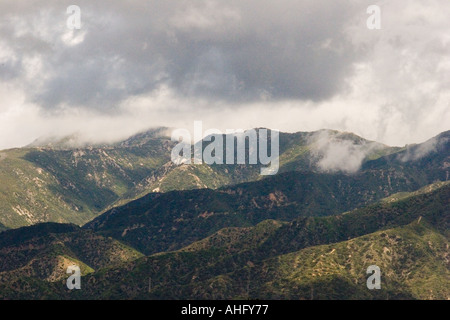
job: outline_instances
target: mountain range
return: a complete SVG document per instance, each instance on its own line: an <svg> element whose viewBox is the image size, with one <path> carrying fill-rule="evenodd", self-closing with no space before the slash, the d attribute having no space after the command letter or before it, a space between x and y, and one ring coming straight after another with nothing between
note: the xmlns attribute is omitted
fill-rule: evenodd
<svg viewBox="0 0 450 320"><path fill-rule="evenodd" d="M81 144L73 137L56 140L39 140L24 148L0 151L0 260L0 297L4 299L357 299L450 299L449 201L450 130L420 144L392 147L364 139L354 134L328 130L312 132L280 133L280 170L275 176L260 176L260 165L174 165L169 155L175 143L167 135L167 127L145 132L113 144ZM73 264L79 265L82 273L82 289L69 291L65 285L67 267ZM368 290L366 286L366 270L369 265L378 265L382 271L382 290Z"/></svg>

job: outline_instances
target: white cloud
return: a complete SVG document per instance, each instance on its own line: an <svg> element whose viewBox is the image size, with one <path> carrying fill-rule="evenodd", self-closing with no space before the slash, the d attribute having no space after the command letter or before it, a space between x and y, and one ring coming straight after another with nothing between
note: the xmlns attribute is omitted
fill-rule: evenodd
<svg viewBox="0 0 450 320"><path fill-rule="evenodd" d="M344 138L339 134L324 129L313 134L309 138L309 142L313 154L317 159L317 167L321 170L327 172L334 172L341 171L351 173L357 172L360 168L364 159L372 152L382 148L384 146L376 142L362 141L354 141L350 139Z"/></svg>
<svg viewBox="0 0 450 320"><path fill-rule="evenodd" d="M368 2L354 1L210 1L80 1L83 30L68 30L66 25L68 1L35 1L31 3L3 0L0 6L0 148L19 146L29 143L39 136L80 132L88 139L113 140L152 126L192 127L194 120L202 120L205 126L222 130L257 127L277 128L283 131L307 131L327 128L354 132L367 138L392 145L420 142L450 128L450 23L446 13L450 11L450 3L446 0L435 0L430 2L390 0L376 3L381 7L382 30L367 30L366 25Z"/></svg>

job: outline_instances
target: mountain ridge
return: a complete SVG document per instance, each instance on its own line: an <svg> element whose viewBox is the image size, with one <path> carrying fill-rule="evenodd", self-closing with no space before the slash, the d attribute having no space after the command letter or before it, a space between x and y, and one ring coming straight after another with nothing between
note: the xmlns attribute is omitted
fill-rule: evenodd
<svg viewBox="0 0 450 320"><path fill-rule="evenodd" d="M49 221L74 223L81 225L113 207L124 204L152 192L165 192L173 190L186 190L204 188L216 189L228 185L260 180L259 165L204 165L177 166L170 162L170 151L174 144L166 135L168 128L159 128L138 134L113 145L70 149L51 147L44 147L13 149L1 152L0 171L0 179L4 182L0 187L0 222L6 227L16 227ZM404 163L388 156L400 152L397 148L388 147L364 139L353 134L329 130L321 130L316 132L280 133L280 173L306 170L316 172L357 172L364 170L386 169L392 165L400 171L404 170ZM433 170L433 179L448 180L448 170L443 174L445 163L449 163L448 154L444 152L443 156L433 155L436 159L424 164L429 172ZM413 165L413 161L405 164L426 184L433 182L421 168ZM348 158L335 158L336 154L348 154ZM439 136L447 137L448 132Z"/></svg>

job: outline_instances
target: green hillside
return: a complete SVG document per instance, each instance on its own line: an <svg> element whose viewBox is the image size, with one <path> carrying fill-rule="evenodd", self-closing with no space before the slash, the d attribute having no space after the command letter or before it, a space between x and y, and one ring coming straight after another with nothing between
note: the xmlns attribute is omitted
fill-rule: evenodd
<svg viewBox="0 0 450 320"><path fill-rule="evenodd" d="M82 230L74 225L44 224L7 231L0 234L0 277L0 296L4 298L45 299L190 299L365 299L448 299L450 295L448 258L450 209L450 183L441 183L430 186L401 199L388 201L384 199L378 203L343 214L321 217L303 217L290 222L266 220L252 227L226 227L177 251L159 253L146 257L116 241L88 230ZM82 268L82 290L69 291L65 286L64 268L74 262ZM382 289L370 291L365 286L368 265L378 265L382 272Z"/></svg>
<svg viewBox="0 0 450 320"><path fill-rule="evenodd" d="M160 166L170 160L169 147L169 141L162 139L156 138L141 146L125 146L89 147L85 149L56 149L43 147L8 150L2 151L2 158L0 165L0 222L9 227L16 227L49 221L75 223L81 225L93 218L122 197L127 196L129 192L137 194L140 188L145 189L141 181L153 175Z"/></svg>
<svg viewBox="0 0 450 320"><path fill-rule="evenodd" d="M5 150L0 153L0 203L0 298L7 299L356 299L446 299L450 297L448 253L450 233L449 131L421 144L398 149L368 141L350 133L322 130L312 133L280 134L280 172L273 176L259 176L259 165L175 165L169 161L172 142L157 132L146 132L112 145L72 146L73 140L41 142L23 149ZM83 290L68 291L65 284L67 267L74 264L81 266ZM377 264L382 269L382 290L369 291L365 285L367 266Z"/></svg>
<svg viewBox="0 0 450 320"><path fill-rule="evenodd" d="M177 190L189 190L203 188L216 189L241 183L262 180L266 177L260 175L260 165L189 165L175 166L170 160L170 152L175 143L165 136L167 129L161 128L135 135L124 141L107 145L89 145L77 143L76 136L54 141L38 141L25 148L0 151L0 223L7 227L12 228L43 222L73 223L81 225L110 209L146 195L151 192L167 192ZM280 133L280 173L301 172L336 174L340 172L352 176L361 164L364 173L386 177L382 197L398 191L410 191L435 181L448 179L448 171L445 165L448 161L448 132L434 138L432 146L439 148L434 151L429 146L430 142L403 149L393 148L361 138L353 134L329 130L321 130L316 132ZM332 155L337 149L342 154L348 154L346 158L335 160ZM432 151L419 159L415 154L422 154L425 149ZM380 197L364 194L364 199ZM374 189L369 193L380 193ZM247 144L245 152L250 152ZM368 192L362 189L355 192Z"/></svg>
<svg viewBox="0 0 450 320"><path fill-rule="evenodd" d="M73 264L80 267L82 275L86 275L100 269L123 265L125 263L142 257L141 253L115 240L106 238L88 231L83 231L78 226L52 223L47 223L6 231L0 234L0 298L8 298L11 291L16 291L19 295L26 294L30 290L34 293L33 282L38 281L42 286L47 287L49 283L67 278L66 269Z"/></svg>
<svg viewBox="0 0 450 320"><path fill-rule="evenodd" d="M46 282L42 291L47 296L57 295L65 299L228 299L236 298L269 299L447 299L450 295L448 258L450 210L450 184L426 187L410 197L395 201L385 201L341 215L322 217L307 217L288 223L271 220L264 221L254 227L238 228L225 228L178 251L156 254L130 261L126 265L103 269L87 274L83 279L83 290L68 293L62 280L50 283ZM382 271L382 290L369 291L365 284L367 277L366 270L369 265L378 265ZM33 291L28 297L37 298L40 291ZM16 295L24 295L19 290Z"/></svg>
<svg viewBox="0 0 450 320"><path fill-rule="evenodd" d="M178 249L226 227L249 227L267 219L274 219L287 221L306 216L323 216L336 214L369 204L399 191L415 190L428 182L423 178L417 179L406 170L405 172L387 172L383 170L372 170L351 175L340 173L333 174L298 172L282 173L257 181L214 190L204 189L185 191L175 191L161 194L153 193L123 206L112 209L86 225L85 228L90 228L124 242L147 254L163 251Z"/></svg>
<svg viewBox="0 0 450 320"><path fill-rule="evenodd" d="M414 222L407 226L378 232L335 244L310 247L303 250L254 263L232 273L218 276L200 283L192 284L183 291L197 294L196 298L223 298L227 299L238 298L263 299L450 299L450 271L448 267L448 252L449 240L430 226L423 219L419 222ZM366 270L369 265L377 265L382 270L382 290L367 290L366 283L367 275Z"/></svg>

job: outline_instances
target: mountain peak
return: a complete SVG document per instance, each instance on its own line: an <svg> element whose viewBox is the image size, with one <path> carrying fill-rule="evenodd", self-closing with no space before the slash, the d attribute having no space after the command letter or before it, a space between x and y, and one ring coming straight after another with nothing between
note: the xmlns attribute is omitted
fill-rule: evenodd
<svg viewBox="0 0 450 320"><path fill-rule="evenodd" d="M138 146L145 145L148 141L159 138L166 138L170 137L169 127L158 127L157 128L153 128L143 131L137 133L124 139L119 139L116 141L109 142L105 141L101 142L86 137L82 134L80 132L71 134L63 137L53 136L44 136L38 138L31 143L25 146L25 148L40 148L62 150L80 149L92 147L121 146L121 147Z"/></svg>
<svg viewBox="0 0 450 320"><path fill-rule="evenodd" d="M170 131L171 129L167 127L156 127L158 128L154 128L139 132L124 140L118 143L118 145L123 146L138 146L143 145L152 140L159 138L165 138L170 139Z"/></svg>

